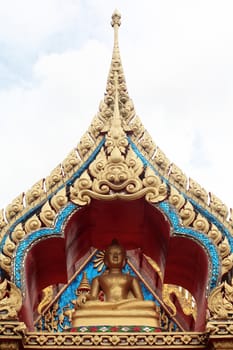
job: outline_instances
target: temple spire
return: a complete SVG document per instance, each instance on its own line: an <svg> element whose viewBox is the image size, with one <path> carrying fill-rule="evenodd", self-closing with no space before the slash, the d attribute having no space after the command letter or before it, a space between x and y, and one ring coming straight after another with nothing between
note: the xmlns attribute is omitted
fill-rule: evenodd
<svg viewBox="0 0 233 350"><path fill-rule="evenodd" d="M102 115L104 118L109 120L110 124L118 124L118 127L122 127L125 132L129 131L129 126L127 126L128 123L135 114L133 104L129 96L127 91L126 82L121 61L119 47L118 34L119 28L121 24L121 16L119 12L115 10L112 16L111 24L114 30L114 43L111 63L108 77L107 82L106 92L104 100L104 104L101 105L101 111L105 112Z"/></svg>
<svg viewBox="0 0 233 350"><path fill-rule="evenodd" d="M119 12L117 11L119 10L115 10L112 16L112 20L111 24L114 29L114 52L117 48L118 50L118 54L119 52L118 35L118 30L121 24L121 16Z"/></svg>

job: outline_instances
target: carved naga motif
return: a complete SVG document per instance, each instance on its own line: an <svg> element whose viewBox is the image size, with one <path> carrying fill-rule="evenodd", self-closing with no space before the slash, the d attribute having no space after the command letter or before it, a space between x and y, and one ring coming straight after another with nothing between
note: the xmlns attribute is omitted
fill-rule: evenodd
<svg viewBox="0 0 233 350"><path fill-rule="evenodd" d="M196 319L197 313L197 307L194 299L190 293L185 289L181 287L175 285L169 284L164 284L163 286L162 295L164 303L170 308L172 316L176 316L177 310L173 300L172 295L174 296L175 295L180 304L181 307L185 315L189 315L193 316L194 319Z"/></svg>

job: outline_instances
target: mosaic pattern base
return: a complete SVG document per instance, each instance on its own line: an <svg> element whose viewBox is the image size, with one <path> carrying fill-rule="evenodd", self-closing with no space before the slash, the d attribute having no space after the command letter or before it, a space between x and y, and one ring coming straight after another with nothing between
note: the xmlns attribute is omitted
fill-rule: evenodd
<svg viewBox="0 0 233 350"><path fill-rule="evenodd" d="M102 333L111 332L126 332L124 333L131 332L143 332L143 333L161 332L161 328L145 326L87 326L89 327L83 326L79 326L81 327L75 327L70 329L71 332L79 332L83 333L88 332L86 333L98 332Z"/></svg>

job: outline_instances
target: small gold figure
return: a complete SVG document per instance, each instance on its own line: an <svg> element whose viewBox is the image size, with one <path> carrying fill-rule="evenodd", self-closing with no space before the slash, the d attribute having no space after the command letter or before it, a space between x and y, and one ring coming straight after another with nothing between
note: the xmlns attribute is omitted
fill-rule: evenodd
<svg viewBox="0 0 233 350"><path fill-rule="evenodd" d="M159 327L159 314L153 301L145 301L141 289L139 282L137 278L128 274L123 273L122 270L126 261L126 250L114 239L110 246L105 250L104 260L107 270L100 275L94 278L91 284L91 289L90 294L80 294L77 299L72 317L72 325L75 327L80 326L103 325L138 325ZM99 294L102 290L104 294L104 301L99 301Z"/></svg>

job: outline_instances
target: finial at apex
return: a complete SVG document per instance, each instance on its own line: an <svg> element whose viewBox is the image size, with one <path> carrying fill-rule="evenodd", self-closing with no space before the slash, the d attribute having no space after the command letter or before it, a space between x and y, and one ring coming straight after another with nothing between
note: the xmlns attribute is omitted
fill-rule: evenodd
<svg viewBox="0 0 233 350"><path fill-rule="evenodd" d="M121 15L118 10L115 10L113 14L112 15L112 20L111 24L113 28L115 25L120 26L121 24Z"/></svg>

